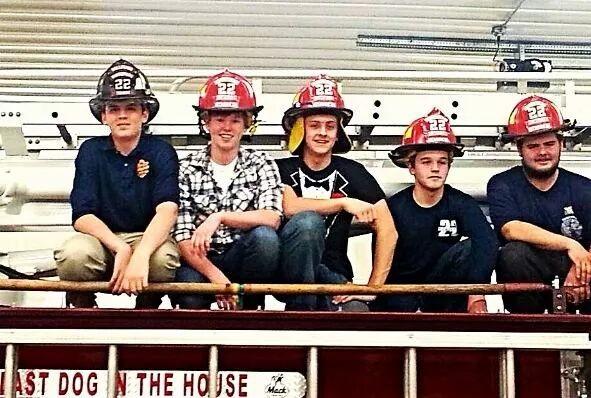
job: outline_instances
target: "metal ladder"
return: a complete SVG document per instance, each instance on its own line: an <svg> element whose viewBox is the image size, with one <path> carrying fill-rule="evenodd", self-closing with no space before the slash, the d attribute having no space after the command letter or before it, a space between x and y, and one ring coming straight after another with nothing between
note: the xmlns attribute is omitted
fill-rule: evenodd
<svg viewBox="0 0 591 398"><path fill-rule="evenodd" d="M514 349L505 349L500 352L499 361L500 398L515 398L515 376ZM7 344L5 354L4 394L6 398L16 398L16 379L18 368L18 344ZM404 358L404 398L417 398L417 348L406 348ZM306 398L318 398L318 347L307 347L307 368L306 375L307 389ZM111 343L108 347L107 390L107 398L117 398L117 382L118 362L119 358L117 345ZM219 346L212 344L209 348L209 383L208 388L210 397L215 397L217 393L218 360Z"/></svg>

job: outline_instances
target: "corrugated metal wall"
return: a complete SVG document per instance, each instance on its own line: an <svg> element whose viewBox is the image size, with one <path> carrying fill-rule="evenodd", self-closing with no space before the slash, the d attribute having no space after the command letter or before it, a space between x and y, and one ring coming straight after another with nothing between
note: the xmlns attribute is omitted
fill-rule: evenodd
<svg viewBox="0 0 591 398"><path fill-rule="evenodd" d="M447 0L354 0L336 1L310 0L306 1L162 0L95 1L63 0L46 1L0 0L0 68L89 68L101 70L119 57L124 57L144 68L277 68L381 70L484 71L495 69L491 54L464 53L356 47L357 34L492 39L491 27L503 23L520 4L507 26L506 39L588 41L588 30L591 23L591 1L583 0ZM96 78L63 79L11 78L0 79L0 94L38 93L91 94ZM425 90L425 85L391 81L374 83L350 82L345 91L362 92L374 88L397 91L410 89ZM553 56L554 67L591 67L588 57L565 57ZM293 92L295 83L285 80L273 80L265 89L272 92ZM491 87L439 84L439 90L475 89L483 90ZM167 89L172 78L159 78L152 81L157 90Z"/></svg>

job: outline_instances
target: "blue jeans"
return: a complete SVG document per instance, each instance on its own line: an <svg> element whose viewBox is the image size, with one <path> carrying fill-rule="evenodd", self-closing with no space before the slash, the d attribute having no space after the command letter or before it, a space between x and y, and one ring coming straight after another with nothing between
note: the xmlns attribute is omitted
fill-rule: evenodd
<svg viewBox="0 0 591 398"><path fill-rule="evenodd" d="M326 229L323 217L312 211L305 211L296 214L284 224L279 233L281 245L280 268L283 283L329 283L338 284L347 282L347 278L341 274L333 271L321 262L325 246L325 239ZM331 303L330 297L326 296L304 295L288 295L280 297L281 300L286 302L286 310L335 310L336 306Z"/></svg>
<svg viewBox="0 0 591 398"><path fill-rule="evenodd" d="M471 240L467 239L452 245L424 275L405 278L403 276L399 282L395 277L394 283L421 284L436 284L440 283L447 284L470 283L490 283L490 277L492 270L470 261L470 255L472 248ZM416 312L419 308L424 312L467 312L467 295L426 295L410 294L408 295L398 295L380 296L370 305L373 311ZM391 272L395 270L395 264Z"/></svg>
<svg viewBox="0 0 591 398"><path fill-rule="evenodd" d="M230 248L221 254L208 255L209 260L215 265L234 283L269 283L278 281L279 239L275 230L266 226L259 226L247 232L238 240L232 244ZM187 294L178 294L171 297L172 304L187 309L198 309L209 308L215 297L211 295ZM181 267L177 270L175 282L209 283L208 279L199 272L181 260ZM243 308L250 309L255 309L259 306L264 307L264 296L244 295Z"/></svg>

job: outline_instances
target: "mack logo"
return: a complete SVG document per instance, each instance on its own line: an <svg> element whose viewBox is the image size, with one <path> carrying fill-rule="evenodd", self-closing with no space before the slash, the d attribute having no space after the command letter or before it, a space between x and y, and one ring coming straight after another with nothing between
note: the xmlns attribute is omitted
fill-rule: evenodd
<svg viewBox="0 0 591 398"><path fill-rule="evenodd" d="M289 393L289 389L283 383L283 374L278 374L280 375L272 376L271 381L266 387L266 397L273 398L282 398L286 397Z"/></svg>

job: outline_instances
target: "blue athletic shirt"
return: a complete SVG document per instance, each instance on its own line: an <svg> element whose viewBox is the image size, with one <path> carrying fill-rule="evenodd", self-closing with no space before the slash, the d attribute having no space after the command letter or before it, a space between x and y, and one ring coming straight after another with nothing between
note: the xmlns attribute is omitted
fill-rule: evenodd
<svg viewBox="0 0 591 398"><path fill-rule="evenodd" d="M498 174L490 179L487 189L487 195L490 206L490 217L501 239L505 242L500 234L500 230L507 222L515 220L530 223L550 232L563 235L572 238L588 248L591 241L591 180L582 176L560 168L557 180L548 191L540 191L528 181L521 166L516 166L506 171Z"/></svg>
<svg viewBox="0 0 591 398"><path fill-rule="evenodd" d="M432 207L427 208L419 206L415 201L412 194L414 186L408 187L389 198L387 202L399 236L396 245L392 266L386 283L396 283L420 280L427 270L437 262L441 255L464 237L471 239L472 249L472 263L490 269L494 267L498 245L495 235L475 199L468 195L446 184L443 195L440 201Z"/></svg>

